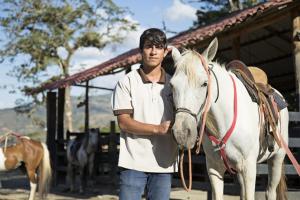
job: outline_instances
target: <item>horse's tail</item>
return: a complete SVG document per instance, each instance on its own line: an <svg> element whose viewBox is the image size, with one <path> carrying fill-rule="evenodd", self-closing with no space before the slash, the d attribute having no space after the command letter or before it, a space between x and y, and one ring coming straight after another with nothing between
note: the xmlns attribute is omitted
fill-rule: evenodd
<svg viewBox="0 0 300 200"><path fill-rule="evenodd" d="M280 181L277 187L276 192L276 196L277 196L276 200L288 200L287 195L287 187L286 183L285 168L284 161L282 164L282 169Z"/></svg>
<svg viewBox="0 0 300 200"><path fill-rule="evenodd" d="M50 157L48 149L45 143L41 143L41 144L43 148L43 156L42 161L40 165L40 171L38 184L39 190L39 195L41 199L44 199L47 195L48 194L51 180L52 173L50 161Z"/></svg>

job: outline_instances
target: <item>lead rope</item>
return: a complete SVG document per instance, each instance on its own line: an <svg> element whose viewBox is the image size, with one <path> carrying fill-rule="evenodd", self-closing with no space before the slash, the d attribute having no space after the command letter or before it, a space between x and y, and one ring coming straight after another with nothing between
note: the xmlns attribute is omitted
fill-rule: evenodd
<svg viewBox="0 0 300 200"><path fill-rule="evenodd" d="M207 96L206 100L202 117L202 122L201 127L199 131L199 137L197 143L196 154L198 154L200 153L200 149L203 138L206 121L208 111L209 111L211 104L211 77L209 69L207 64L205 60L201 54L199 54L201 61L206 72L208 77L207 92Z"/></svg>
<svg viewBox="0 0 300 200"><path fill-rule="evenodd" d="M286 152L287 155L295 169L298 175L299 177L300 175L300 166L298 162L290 150L287 143L284 140L281 133L281 116L279 111L280 130L279 135L279 137L281 142L281 146L283 147Z"/></svg>
<svg viewBox="0 0 300 200"><path fill-rule="evenodd" d="M190 192L192 187L192 168L191 155L191 151L189 148L188 150L189 172L189 187L186 186L183 170L183 164L184 154L184 150L182 147L180 158L180 173L182 184L184 188L187 192Z"/></svg>
<svg viewBox="0 0 300 200"><path fill-rule="evenodd" d="M200 153L200 149L203 137L207 114L210 108L211 102L211 77L209 69L207 64L205 60L201 54L198 54L202 63L203 66L206 72L208 77L207 90L207 96L202 117L202 123L201 128L199 131L199 136L197 140L197 143L196 154L198 154ZM187 189L183 172L183 165L184 151L182 148L180 158L180 174L182 183L184 188L187 192L191 191L192 185L192 166L191 155L191 151L192 150L188 149L189 175L189 186Z"/></svg>

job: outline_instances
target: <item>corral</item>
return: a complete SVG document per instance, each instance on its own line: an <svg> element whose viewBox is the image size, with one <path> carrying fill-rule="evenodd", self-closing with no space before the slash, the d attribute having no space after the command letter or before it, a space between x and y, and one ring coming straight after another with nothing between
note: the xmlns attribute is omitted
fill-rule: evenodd
<svg viewBox="0 0 300 200"><path fill-rule="evenodd" d="M289 146L298 161L300 157L300 139L299 135L300 107L299 99L300 83L300 2L295 0L273 0L239 12L234 13L226 18L205 26L183 32L169 39L169 43L179 48L192 48L201 52L214 37L219 37L219 50L216 57L220 59L219 62L227 62L234 59L240 59L249 66L258 66L268 74L270 84L281 91L289 103L290 117L290 139ZM55 172L55 186L64 183L65 171L65 145L69 136L77 133L64 133L64 102L65 86L80 86L86 87L86 112L85 129L89 129L88 112L88 90L94 88L103 89L103 87L89 86L89 80L108 74L115 73L124 70L130 70L131 66L141 61L140 51L136 48L92 68L55 82L45 84L30 92L37 93L47 90L47 127L47 142L51 155ZM118 135L115 130L115 125L112 121L110 134L101 133L101 147L97 159L99 176L106 177L117 177ZM193 155L193 187L210 191L209 179L206 174L204 154L198 155ZM286 158L286 170L289 191L300 191L299 176ZM261 191L266 187L267 177L267 169L265 164L260 164L258 168L256 190ZM225 193L234 194L238 193L237 180L229 174L226 178ZM171 60L166 59L165 68L169 73L173 73ZM180 186L180 182L177 176L174 180L174 186ZM211 198L209 191L206 195ZM85 81L86 85L80 85Z"/></svg>

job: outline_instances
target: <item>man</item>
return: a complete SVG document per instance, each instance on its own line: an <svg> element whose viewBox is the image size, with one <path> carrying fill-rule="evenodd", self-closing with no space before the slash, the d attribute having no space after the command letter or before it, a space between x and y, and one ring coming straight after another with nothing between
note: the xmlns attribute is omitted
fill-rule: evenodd
<svg viewBox="0 0 300 200"><path fill-rule="evenodd" d="M161 65L164 58L168 52L165 35L160 29L152 28L143 32L140 38L140 49L142 57L142 65L138 70L134 70L127 74L123 79L119 81L112 96L112 106L114 114L117 116L119 126L121 130L120 141L119 167L121 167L120 182L120 200L140 200L145 189L148 200L169 200L171 185L172 173L177 171L177 145L173 137L170 132L170 125L173 118L173 106L171 89L169 85L170 76L166 74Z"/></svg>

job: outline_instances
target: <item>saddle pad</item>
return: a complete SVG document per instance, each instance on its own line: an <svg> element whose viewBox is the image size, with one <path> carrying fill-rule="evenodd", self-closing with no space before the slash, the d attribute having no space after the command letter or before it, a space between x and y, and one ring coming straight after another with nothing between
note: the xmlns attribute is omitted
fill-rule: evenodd
<svg viewBox="0 0 300 200"><path fill-rule="evenodd" d="M233 71L234 73L243 84L246 88L247 91L251 98L253 102L258 103L260 103L259 102L258 98L253 90L247 83L243 78L239 72ZM277 104L277 107L279 111L287 107L288 105L282 96L275 91L273 89L273 93L270 95L273 95L275 103Z"/></svg>
<svg viewBox="0 0 300 200"><path fill-rule="evenodd" d="M278 110L281 110L287 107L288 105L288 104L280 94L279 95L276 91L273 93L274 101L276 102Z"/></svg>

